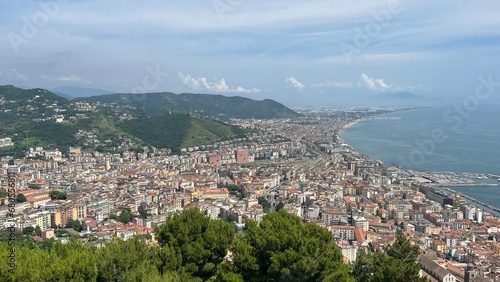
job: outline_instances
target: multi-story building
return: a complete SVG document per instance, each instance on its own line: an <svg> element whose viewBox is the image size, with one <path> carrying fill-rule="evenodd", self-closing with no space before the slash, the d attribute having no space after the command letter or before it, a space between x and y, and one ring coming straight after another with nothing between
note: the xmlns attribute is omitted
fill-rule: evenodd
<svg viewBox="0 0 500 282"><path fill-rule="evenodd" d="M367 232L369 229L369 222L366 218L359 216L355 216L352 218L354 227L362 230L365 232Z"/></svg>
<svg viewBox="0 0 500 282"><path fill-rule="evenodd" d="M357 256L358 247L354 245L351 245L349 242L345 241L339 241L337 244L337 245L340 249L345 259L345 262L350 264L356 262Z"/></svg>
<svg viewBox="0 0 500 282"><path fill-rule="evenodd" d="M205 188L203 194L206 199L225 199L229 197L229 192L227 188L219 188L213 189L209 188Z"/></svg>
<svg viewBox="0 0 500 282"><path fill-rule="evenodd" d="M245 149L241 150L236 150L235 154L236 156L236 162L239 164L244 164L249 162L249 151L248 149Z"/></svg>
<svg viewBox="0 0 500 282"><path fill-rule="evenodd" d="M39 226L42 231L44 231L51 228L51 216L50 212L46 211L42 211L44 212L38 212L29 216L29 218L35 222L36 226Z"/></svg>
<svg viewBox="0 0 500 282"><path fill-rule="evenodd" d="M330 225L332 226L327 226L327 228L332 234L334 238L334 239L339 240L350 241L355 240L355 228L354 226L350 226Z"/></svg>

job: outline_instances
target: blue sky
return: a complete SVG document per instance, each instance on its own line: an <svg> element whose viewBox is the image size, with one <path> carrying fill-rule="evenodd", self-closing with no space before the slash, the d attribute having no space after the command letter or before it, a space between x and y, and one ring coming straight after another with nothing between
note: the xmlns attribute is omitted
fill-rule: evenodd
<svg viewBox="0 0 500 282"><path fill-rule="evenodd" d="M28 87L54 88L58 86L71 85L128 93L169 91L177 93L209 93L244 96L258 99L271 98L289 105L333 105L366 97L401 92L410 92L427 97L464 97L474 92L479 76L493 75L494 80L500 80L500 2L492 0L478 1L391 1L273 0L148 1L42 0L38 1L1 1L0 10L0 83Z"/></svg>

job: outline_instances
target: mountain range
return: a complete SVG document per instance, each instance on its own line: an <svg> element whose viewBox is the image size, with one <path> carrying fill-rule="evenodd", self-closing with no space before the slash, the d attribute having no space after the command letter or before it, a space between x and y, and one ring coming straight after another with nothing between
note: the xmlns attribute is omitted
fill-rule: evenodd
<svg viewBox="0 0 500 282"><path fill-rule="evenodd" d="M110 94L114 93L114 92L101 89L89 88L82 87L69 85L65 85L67 86L62 86L50 89L53 93L57 94L66 98L71 99L79 98L84 97L88 97L101 95Z"/></svg>
<svg viewBox="0 0 500 282"><path fill-rule="evenodd" d="M42 146L49 148L58 148L65 153L71 146L79 146L93 150L107 151L135 149L140 150L144 145L159 148L169 148L178 153L180 148L212 144L218 141L245 137L245 134L253 131L225 123L220 120L235 118L271 118L300 116L296 112L272 100L257 101L240 97L228 97L217 95L160 93L138 94L110 94L70 100L45 89L22 89L10 85L0 86L0 138L10 137L15 145L0 148L0 156L10 155L21 158L29 147Z"/></svg>
<svg viewBox="0 0 500 282"><path fill-rule="evenodd" d="M220 95L198 94L176 94L168 92L160 93L130 94L114 94L95 96L77 99L78 100L83 100L121 107L136 114L152 116L175 112L180 113L189 113L197 116L210 117L225 120L229 118L255 118L259 119L274 118L289 118L298 117L299 114L283 105L273 100L267 99L260 101L253 100L248 98L236 96L231 97Z"/></svg>

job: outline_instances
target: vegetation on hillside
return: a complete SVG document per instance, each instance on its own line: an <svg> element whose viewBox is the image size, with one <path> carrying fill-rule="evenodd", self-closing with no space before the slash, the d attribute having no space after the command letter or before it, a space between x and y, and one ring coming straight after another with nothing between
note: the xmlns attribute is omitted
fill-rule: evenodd
<svg viewBox="0 0 500 282"><path fill-rule="evenodd" d="M421 249L416 245L411 245L408 239L400 235L394 244L386 246L383 252L371 250L361 250L353 269L353 274L359 282L379 282L388 281L387 278L390 277L390 281L401 282L407 282L411 281L418 282L426 282L430 280L419 276L419 272L422 266L416 261Z"/></svg>
<svg viewBox="0 0 500 282"><path fill-rule="evenodd" d="M59 148L65 155L71 147L81 147L93 150L119 152L115 150L123 141L122 137L128 137L134 144L132 150L138 150L144 146L152 146L158 148L170 148L177 152L183 147L192 147L243 136L246 130L220 122L216 120L190 116L189 112L196 116L231 117L242 114L248 117L273 117L275 112L294 112L280 104L271 100L257 101L239 97L228 97L212 95L197 95L187 94L183 96L170 93L164 95L156 94L135 94L121 101L123 108L100 105L94 111L78 110L65 98L43 89L24 90L13 86L0 86L0 138L11 137L15 145L0 148L0 156L24 157L29 148L42 147L49 149ZM99 143L75 137L78 130L95 134ZM121 121L118 113L129 108L134 113ZM174 103L176 108L173 113L165 106L168 101ZM100 98L92 98L106 100L116 96L105 95ZM64 118L62 122L56 122L55 116Z"/></svg>
<svg viewBox="0 0 500 282"><path fill-rule="evenodd" d="M244 130L236 126L231 126L217 121L192 117L185 114L172 114L143 119L137 119L122 122L118 125L120 129L129 134L138 137L146 143L159 148L172 148L176 153L183 147L197 146L209 144L220 140L224 140L232 138L244 137Z"/></svg>
<svg viewBox="0 0 500 282"><path fill-rule="evenodd" d="M126 108L120 108L119 110L136 114L152 116L157 115L163 115L170 112L175 113L189 113L204 117L231 118L288 118L300 116L294 111L275 101L268 99L258 101L242 97L229 97L220 95L198 94L177 94L166 92L161 93L129 94L113 94L89 97L83 100L104 103L131 106Z"/></svg>

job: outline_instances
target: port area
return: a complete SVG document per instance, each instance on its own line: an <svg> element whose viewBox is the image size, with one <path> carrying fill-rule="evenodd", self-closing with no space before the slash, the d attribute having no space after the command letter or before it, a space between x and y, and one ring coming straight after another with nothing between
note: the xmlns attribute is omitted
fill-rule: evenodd
<svg viewBox="0 0 500 282"><path fill-rule="evenodd" d="M465 172L446 172L418 171L412 171L413 176L422 179L422 182L426 182L438 186L446 186L450 187L457 186L475 186L479 187L498 186L498 180L500 180L500 176L495 175L491 174L471 173Z"/></svg>
<svg viewBox="0 0 500 282"><path fill-rule="evenodd" d="M500 208L496 207L478 200L478 199L475 198L456 191L446 187L440 187L438 188L449 192L452 194L457 194L462 197L466 199L471 203L476 205L477 207L482 208L486 208L490 210L490 211L494 211L495 213L500 214Z"/></svg>
<svg viewBox="0 0 500 282"><path fill-rule="evenodd" d="M500 176L498 175L491 174L487 174L485 175L489 178L496 179L499 181L500 181Z"/></svg>
<svg viewBox="0 0 500 282"><path fill-rule="evenodd" d="M458 195L466 200L471 204L479 208L481 208L491 213L495 216L500 216L500 207L485 203L473 197L460 192L453 189L453 187L473 187L479 189L494 186L498 186L500 193L500 186L498 184L500 177L490 174L471 173L463 172L442 172L420 171L412 171L413 179L417 180L418 182L427 184L430 188L429 192L438 197L448 198L452 195Z"/></svg>

